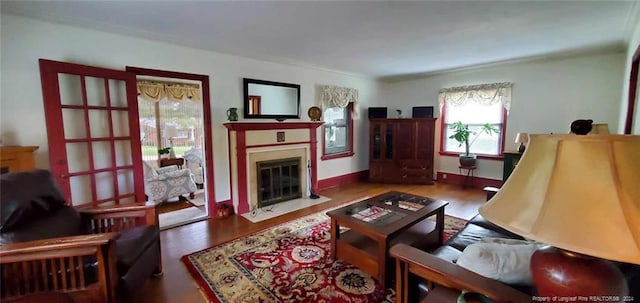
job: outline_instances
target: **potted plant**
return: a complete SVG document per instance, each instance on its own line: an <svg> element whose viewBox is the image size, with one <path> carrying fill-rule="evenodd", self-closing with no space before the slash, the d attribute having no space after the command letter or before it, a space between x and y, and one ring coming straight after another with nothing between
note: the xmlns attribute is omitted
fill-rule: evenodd
<svg viewBox="0 0 640 303"><path fill-rule="evenodd" d="M160 156L160 158L168 158L171 151L171 147L167 147L159 149L158 148L158 153Z"/></svg>
<svg viewBox="0 0 640 303"><path fill-rule="evenodd" d="M459 146L465 145L465 153L460 155L459 161L461 166L466 167L474 166L476 162L476 155L470 153L470 147L478 138L482 133L486 133L491 136L494 133L498 134L500 130L497 128L492 126L488 123L486 123L480 128L479 132L470 131L468 125L463 124L461 121L459 121L452 124L449 128L454 130L454 134L448 137L451 139L455 139L460 145ZM471 135L475 135L474 140L469 141Z"/></svg>

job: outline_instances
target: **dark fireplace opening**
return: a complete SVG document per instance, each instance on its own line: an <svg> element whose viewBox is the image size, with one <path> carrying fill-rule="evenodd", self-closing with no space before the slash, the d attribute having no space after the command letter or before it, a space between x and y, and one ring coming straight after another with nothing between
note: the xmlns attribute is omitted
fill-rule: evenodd
<svg viewBox="0 0 640 303"><path fill-rule="evenodd" d="M301 157L296 158L291 158L274 160L257 162L257 172L258 208L301 197Z"/></svg>

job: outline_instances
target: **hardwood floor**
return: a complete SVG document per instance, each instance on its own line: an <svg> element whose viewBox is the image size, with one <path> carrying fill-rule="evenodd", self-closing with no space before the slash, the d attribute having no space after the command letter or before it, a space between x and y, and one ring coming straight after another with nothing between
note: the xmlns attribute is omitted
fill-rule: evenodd
<svg viewBox="0 0 640 303"><path fill-rule="evenodd" d="M445 209L446 214L465 219L469 219L475 215L479 206L485 202L485 193L480 189L463 189L459 186L446 184L424 185L401 185L363 183L359 183L340 188L332 188L319 193L332 199L331 201L261 222L253 223L239 216L234 216L221 220L215 220L211 219L167 230L161 232L162 253L164 276L151 278L141 292L141 302L149 303L190 302L206 302L199 292L193 279L179 259L184 255L210 247L299 217L344 204L351 201L367 196L374 196L390 190L396 190L437 199L446 200L451 203Z"/></svg>

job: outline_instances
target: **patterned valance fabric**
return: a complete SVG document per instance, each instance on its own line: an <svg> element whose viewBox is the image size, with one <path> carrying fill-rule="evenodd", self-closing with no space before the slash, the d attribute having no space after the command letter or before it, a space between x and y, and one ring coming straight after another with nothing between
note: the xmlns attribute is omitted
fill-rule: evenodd
<svg viewBox="0 0 640 303"><path fill-rule="evenodd" d="M158 102L166 97L170 101L178 102L190 100L195 102L201 100L199 85L194 84L171 82L141 80L137 82L137 92L140 97L151 101Z"/></svg>
<svg viewBox="0 0 640 303"><path fill-rule="evenodd" d="M320 85L319 88L321 93L320 98L320 106L323 112L327 108L336 107L340 108L344 108L348 106L350 102L354 103L352 114L352 118L358 118L356 102L358 102L358 90L354 88L343 87L328 85Z"/></svg>
<svg viewBox="0 0 640 303"><path fill-rule="evenodd" d="M440 89L438 98L441 109L444 104L445 100L452 106L460 106L465 104L468 102L475 102L481 104L492 105L500 102L508 112L511 104L511 90L513 83L509 82L503 82L499 83L483 84L478 85L464 86Z"/></svg>

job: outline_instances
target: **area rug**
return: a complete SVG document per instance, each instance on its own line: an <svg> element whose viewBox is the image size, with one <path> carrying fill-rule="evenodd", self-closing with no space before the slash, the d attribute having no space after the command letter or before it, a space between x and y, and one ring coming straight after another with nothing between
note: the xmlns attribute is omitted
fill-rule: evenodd
<svg viewBox="0 0 640 303"><path fill-rule="evenodd" d="M382 289L372 277L351 265L341 261L333 261L330 257L330 222L324 211L287 222L241 238L181 257L208 302L343 302L361 303L370 302L395 302L395 294L393 289ZM465 220L447 216L445 220L445 238L449 237L464 225Z"/></svg>

